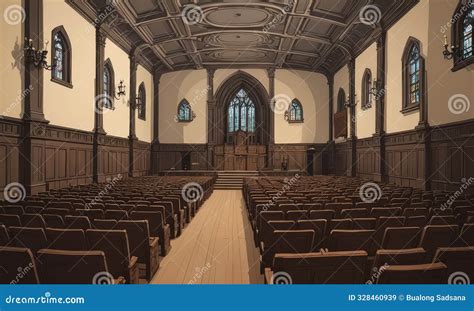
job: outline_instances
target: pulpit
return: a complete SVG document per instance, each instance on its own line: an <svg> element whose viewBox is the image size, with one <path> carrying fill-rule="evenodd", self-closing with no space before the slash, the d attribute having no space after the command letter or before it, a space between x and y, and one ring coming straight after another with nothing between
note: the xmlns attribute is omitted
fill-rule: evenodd
<svg viewBox="0 0 474 311"><path fill-rule="evenodd" d="M228 136L228 144L220 145L216 146L214 153L214 162L217 170L231 170L254 171L264 169L266 164L266 146L255 144L255 136L253 133L249 133L242 131L238 131Z"/></svg>

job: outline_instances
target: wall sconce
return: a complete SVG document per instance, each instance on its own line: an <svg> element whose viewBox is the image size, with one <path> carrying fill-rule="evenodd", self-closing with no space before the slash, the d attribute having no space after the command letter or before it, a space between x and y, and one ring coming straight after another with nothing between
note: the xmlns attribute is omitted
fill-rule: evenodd
<svg viewBox="0 0 474 311"><path fill-rule="evenodd" d="M54 58L54 64L50 65L48 65L47 60L48 51L47 50L47 46L49 42L46 42L45 47L44 49L38 50L33 46L33 40L31 39L25 38L26 44L24 49L25 51L26 62L34 64L35 67L44 69L49 71L53 70L56 66L56 58Z"/></svg>
<svg viewBox="0 0 474 311"><path fill-rule="evenodd" d="M118 91L116 95L114 95L115 99L119 100L120 98L121 97L126 95L126 90L125 92L126 87L123 80L121 80L119 85L118 87Z"/></svg>
<svg viewBox="0 0 474 311"><path fill-rule="evenodd" d="M458 46L451 45L453 46L449 47L447 35L444 35L444 49L443 53L444 59L448 60L452 60L455 56L458 57L459 57L460 50Z"/></svg>
<svg viewBox="0 0 474 311"><path fill-rule="evenodd" d="M286 122L287 120L287 123L290 119L290 114L289 110L286 110L284 114L284 118Z"/></svg>

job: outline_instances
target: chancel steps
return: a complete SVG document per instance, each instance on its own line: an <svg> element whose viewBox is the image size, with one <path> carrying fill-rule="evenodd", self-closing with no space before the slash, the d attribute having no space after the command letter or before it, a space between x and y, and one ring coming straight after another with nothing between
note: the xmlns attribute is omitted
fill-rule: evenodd
<svg viewBox="0 0 474 311"><path fill-rule="evenodd" d="M243 189L243 182L245 178L254 177L259 175L257 171L218 171L218 177L214 186L214 189L219 189L223 190L227 189L231 190L238 189Z"/></svg>

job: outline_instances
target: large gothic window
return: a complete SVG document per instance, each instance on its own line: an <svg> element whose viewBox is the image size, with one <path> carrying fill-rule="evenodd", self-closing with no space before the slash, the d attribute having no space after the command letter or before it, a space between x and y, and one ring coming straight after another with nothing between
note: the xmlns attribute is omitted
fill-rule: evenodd
<svg viewBox="0 0 474 311"><path fill-rule="evenodd" d="M474 63L473 37L474 17L474 1L459 0L459 3L452 18L455 22L452 28L452 46L458 47L453 56L454 65L453 69L454 71L459 70Z"/></svg>
<svg viewBox="0 0 474 311"><path fill-rule="evenodd" d="M255 104L244 89L240 89L233 98L230 103L228 109L228 132L233 133L239 131L249 132L251 133L255 132Z"/></svg>
<svg viewBox="0 0 474 311"><path fill-rule="evenodd" d="M403 101L402 112L409 112L419 108L420 104L424 102L424 91L425 93L424 84L424 59L421 53L421 45L419 41L414 38L409 38L404 51L403 56Z"/></svg>
<svg viewBox="0 0 474 311"><path fill-rule="evenodd" d="M63 26L57 26L52 32L52 63L54 66L52 69L52 81L53 81L68 87L72 87L71 80L71 44L68 37L67 33Z"/></svg>

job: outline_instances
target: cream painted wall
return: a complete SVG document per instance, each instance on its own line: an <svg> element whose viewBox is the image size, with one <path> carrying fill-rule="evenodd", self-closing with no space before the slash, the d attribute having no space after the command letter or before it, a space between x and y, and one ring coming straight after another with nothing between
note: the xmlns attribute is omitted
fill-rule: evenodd
<svg viewBox="0 0 474 311"><path fill-rule="evenodd" d="M2 13L0 20L0 116L6 116L20 118L22 113L22 101L29 90L28 86L22 87L22 78L21 61L23 53L22 49L24 45L24 33L22 20L25 16L22 7L22 0L2 0L0 3L0 13Z"/></svg>
<svg viewBox="0 0 474 311"><path fill-rule="evenodd" d="M334 76L334 86L333 103L334 107L333 108L333 112L336 113L337 111L337 101L340 88L344 90L346 97L349 96L349 71L348 66L345 66L339 70ZM345 139L334 137L337 143L338 142L345 141ZM349 128L349 114L348 116L348 130ZM348 134L349 136L349 131Z"/></svg>
<svg viewBox="0 0 474 311"><path fill-rule="evenodd" d="M130 78L130 60L127 54L110 40L107 38L105 49L105 60L110 59L113 66L115 77L115 88L117 88L122 79L127 87L126 92L126 96L114 101L115 110L103 109L104 128L108 135L120 137L129 137L129 104L128 106L130 91L129 92ZM140 82L139 83L137 78L137 89Z"/></svg>
<svg viewBox="0 0 474 311"><path fill-rule="evenodd" d="M356 136L360 139L370 137L375 133L375 104L373 103L371 108L367 110L362 110L362 81L366 69L370 69L372 74L372 82L377 76L377 55L376 44L374 43L361 54L357 58L355 64L355 85L357 106L356 107Z"/></svg>
<svg viewBox="0 0 474 311"><path fill-rule="evenodd" d="M206 70L184 70L165 74L161 77L160 84L159 100L160 104L159 109L160 122L159 123L159 137L161 143L178 143L201 144L207 143L207 74ZM174 121L177 114L177 108L182 99L187 99L196 115L196 119L192 122L186 123L181 123Z"/></svg>
<svg viewBox="0 0 474 311"><path fill-rule="evenodd" d="M207 72L203 70L186 70L177 72L164 74L161 79L160 86L160 143L207 143ZM304 124L289 124L284 119L282 114L276 114L275 119L275 143L325 143L328 139L328 95L327 80L323 75L301 71L277 70L275 80L275 95L283 94L292 99L296 97L301 101L304 110L305 120ZM179 102L184 98L188 100L198 117L191 123L178 123L174 121ZM237 71L233 69L222 69L215 72L214 81L215 92L226 79ZM264 69L245 69L244 71L258 79L268 91L269 81L267 73Z"/></svg>
<svg viewBox="0 0 474 311"><path fill-rule="evenodd" d="M277 144L294 143L326 143L329 139L328 127L329 101L327 78L323 75L306 71L286 70L277 70L275 77L275 96L292 99L297 98L301 103L303 107L304 119L304 123L295 123L291 124L285 121L283 113L288 107L290 103L288 102L284 110L276 110L275 117L275 141Z"/></svg>
<svg viewBox="0 0 474 311"><path fill-rule="evenodd" d="M44 1L44 32L45 36L44 40L51 41L51 31L58 26L63 25L69 37L72 47L72 89L51 81L51 72L44 70L44 111L45 117L51 124L88 131L94 130L94 87L95 65L95 34L94 27L68 5L64 1L50 0ZM51 42L47 47L51 49ZM51 54L49 61L51 63Z"/></svg>
<svg viewBox="0 0 474 311"><path fill-rule="evenodd" d="M151 74L143 67L139 64L137 71L137 96L138 94L138 89L141 83L143 82L145 86L146 94L146 116L145 120L138 119L138 111L136 114L136 134L139 140L147 142L152 142L152 118L154 110L153 103L154 91L153 82L153 78Z"/></svg>
<svg viewBox="0 0 474 311"><path fill-rule="evenodd" d="M391 28L387 31L387 63L386 72L387 76L386 93L386 129L387 133L394 133L414 129L417 125L419 121L419 112L417 111L406 114L401 113L403 93L402 86L402 56L407 42L410 36L418 39L421 43L421 54L428 60L428 47L429 43L428 30L429 4L438 1L421 0L418 4L403 17Z"/></svg>
<svg viewBox="0 0 474 311"><path fill-rule="evenodd" d="M426 65L428 69L428 86L429 94L428 101L429 105L428 110L428 120L431 125L437 125L470 119L474 118L474 64L468 67L455 72L450 71L454 62L445 60L441 54L444 43L444 35L448 35L448 40L451 40L451 20L454 14L458 1L450 0L452 1L430 1L429 30L429 41L428 52L429 56ZM457 108L456 101L459 105Z"/></svg>

